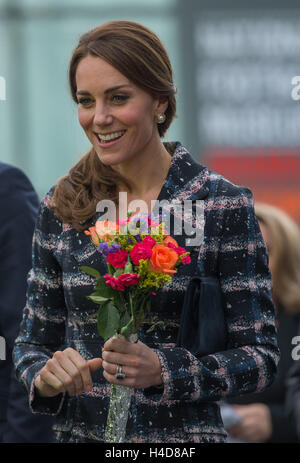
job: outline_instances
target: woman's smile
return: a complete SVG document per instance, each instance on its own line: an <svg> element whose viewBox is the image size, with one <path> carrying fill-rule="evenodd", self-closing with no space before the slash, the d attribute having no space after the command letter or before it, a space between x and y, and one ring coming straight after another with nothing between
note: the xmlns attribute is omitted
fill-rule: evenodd
<svg viewBox="0 0 300 463"><path fill-rule="evenodd" d="M122 140L126 132L126 130L119 130L121 131L117 131L106 133L95 133L96 138L98 143L100 147L107 148L113 146L117 143Z"/></svg>

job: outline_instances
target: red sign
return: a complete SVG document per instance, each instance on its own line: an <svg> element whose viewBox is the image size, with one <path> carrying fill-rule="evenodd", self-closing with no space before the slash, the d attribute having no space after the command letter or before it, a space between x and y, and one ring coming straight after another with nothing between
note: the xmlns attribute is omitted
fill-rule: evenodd
<svg viewBox="0 0 300 463"><path fill-rule="evenodd" d="M251 189L254 195L255 200L268 203L279 207L285 211L300 224L300 149L278 149L274 148L258 149L249 149L223 148L217 147L207 149L201 162L212 170L222 175L234 183L240 185L245 186Z"/></svg>

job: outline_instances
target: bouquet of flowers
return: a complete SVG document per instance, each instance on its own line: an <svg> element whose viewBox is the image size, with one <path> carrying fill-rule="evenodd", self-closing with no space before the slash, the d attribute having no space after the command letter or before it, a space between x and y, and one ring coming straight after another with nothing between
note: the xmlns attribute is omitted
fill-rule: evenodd
<svg viewBox="0 0 300 463"><path fill-rule="evenodd" d="M105 258L108 271L103 277L96 269L88 267L80 267L82 271L96 278L97 280L93 293L87 297L98 305L97 318L97 326L99 334L105 341L114 335L121 335L133 342L137 342L139 328L146 323L150 323L149 332L162 322L154 322L151 317L150 297L156 291L172 281L172 277L177 271L178 265L191 263L189 253L183 248L178 246L177 242L163 229L163 223L155 221L151 215L141 213L134 215L129 211L126 220L114 222L106 220L96 222L95 226L85 231L99 251ZM105 442L124 442L128 414L131 398L131 389L125 386L110 384L110 403L105 433Z"/></svg>

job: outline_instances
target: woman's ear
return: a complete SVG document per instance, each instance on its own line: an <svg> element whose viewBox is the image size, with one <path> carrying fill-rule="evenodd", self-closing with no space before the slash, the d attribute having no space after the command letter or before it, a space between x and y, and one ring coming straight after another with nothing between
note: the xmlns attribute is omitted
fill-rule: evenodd
<svg viewBox="0 0 300 463"><path fill-rule="evenodd" d="M155 113L156 117L157 117L162 114L165 114L169 104L168 98L163 96L162 96L157 99L156 98L155 107Z"/></svg>

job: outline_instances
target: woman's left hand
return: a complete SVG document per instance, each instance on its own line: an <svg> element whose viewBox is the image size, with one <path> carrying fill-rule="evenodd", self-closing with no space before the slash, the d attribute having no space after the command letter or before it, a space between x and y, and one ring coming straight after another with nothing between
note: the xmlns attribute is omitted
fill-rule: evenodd
<svg viewBox="0 0 300 463"><path fill-rule="evenodd" d="M272 422L271 413L269 407L262 403L254 403L249 405L234 405L234 408L241 417L241 422L233 427L227 429L227 431L231 437L250 442L263 442L269 439L272 433Z"/></svg>
<svg viewBox="0 0 300 463"><path fill-rule="evenodd" d="M139 341L136 343L132 343L123 336L119 335L117 337L113 337L106 341L103 348L102 355L103 376L111 383L118 384L134 388L146 388L152 386L159 386L162 384L161 373L161 367L158 355L151 348ZM125 379L116 379L115 374L116 374L118 365L121 365L122 371L125 375Z"/></svg>

